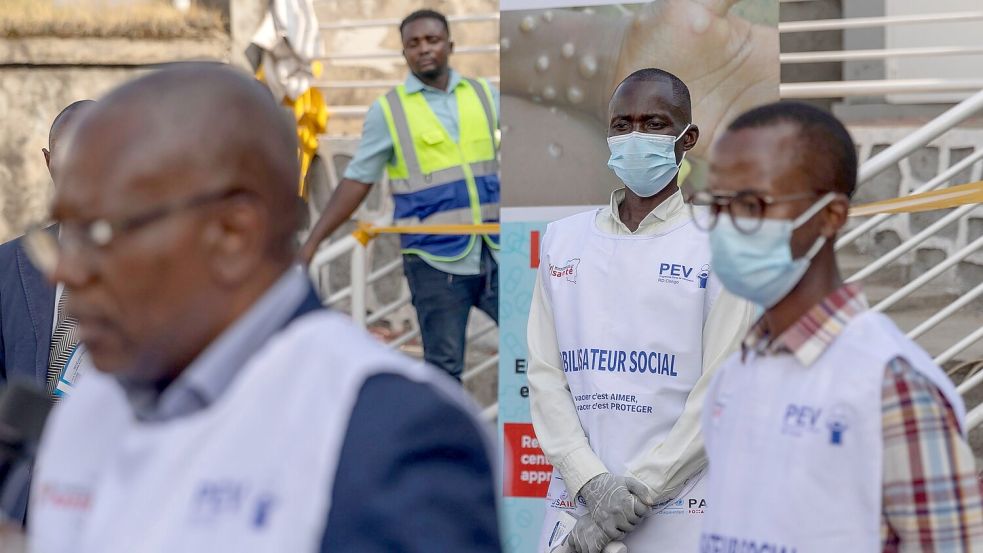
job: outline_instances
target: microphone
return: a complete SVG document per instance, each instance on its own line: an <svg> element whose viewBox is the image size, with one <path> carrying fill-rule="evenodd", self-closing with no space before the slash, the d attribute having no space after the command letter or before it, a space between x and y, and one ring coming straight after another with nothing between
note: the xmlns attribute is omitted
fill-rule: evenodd
<svg viewBox="0 0 983 553"><path fill-rule="evenodd" d="M26 501L32 467L46 419L52 407L52 402L47 394L28 381L12 381L0 393L0 518L23 522L25 513Z"/></svg>

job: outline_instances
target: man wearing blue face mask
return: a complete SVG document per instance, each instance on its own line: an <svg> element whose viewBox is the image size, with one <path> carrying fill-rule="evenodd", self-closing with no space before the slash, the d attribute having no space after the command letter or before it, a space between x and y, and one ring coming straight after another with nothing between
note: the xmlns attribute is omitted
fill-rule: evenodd
<svg viewBox="0 0 983 553"><path fill-rule="evenodd" d="M552 223L543 238L542 259L528 322L529 376L532 419L541 446L555 468L549 490L540 551L597 553L621 542L633 553L689 553L695 549L706 504L702 476L706 464L699 427L699 415L711 373L737 347L752 317L750 304L722 292L713 270L707 236L694 226L678 187L678 172L686 152L696 144L700 131L693 121L688 87L674 75L657 69L643 69L628 76L616 90L609 104L608 142L611 152L609 166L627 186L612 193L610 207L577 215Z"/></svg>
<svg viewBox="0 0 983 553"><path fill-rule="evenodd" d="M832 245L845 222L858 171L854 145L846 129L830 114L808 105L784 102L757 108L737 118L712 149L708 191L695 194L694 203L710 207L709 217L700 220L710 231L713 267L727 289L757 304L765 313L745 337L741 351L724 363L710 387L703 425L710 464L708 510L699 551L767 550L806 553L859 553L913 551L962 553L983 550L983 511L973 455L965 439L963 402L946 376L925 352L904 336L886 316L870 311L859 286L842 282Z"/></svg>

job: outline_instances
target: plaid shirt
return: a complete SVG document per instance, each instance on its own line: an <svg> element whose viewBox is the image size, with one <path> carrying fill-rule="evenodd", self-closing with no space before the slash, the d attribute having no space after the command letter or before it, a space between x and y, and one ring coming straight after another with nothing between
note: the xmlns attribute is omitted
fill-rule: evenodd
<svg viewBox="0 0 983 553"><path fill-rule="evenodd" d="M883 474L881 532L883 553L945 552L950 553L983 552L983 508L980 482L976 474L974 456L960 432L954 412L940 391L904 359L899 357L886 364L882 387ZM771 339L763 318L752 327L742 345L742 352L775 353L780 351L791 353L805 366L811 365L839 335L851 319L867 309L866 299L857 285L845 285L828 296L777 338Z"/></svg>

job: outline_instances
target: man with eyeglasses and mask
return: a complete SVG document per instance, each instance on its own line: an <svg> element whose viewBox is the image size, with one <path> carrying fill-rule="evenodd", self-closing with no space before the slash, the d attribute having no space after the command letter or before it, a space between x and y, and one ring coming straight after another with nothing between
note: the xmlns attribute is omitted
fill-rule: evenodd
<svg viewBox="0 0 983 553"><path fill-rule="evenodd" d="M69 304L95 367L48 419L36 467L29 516L31 551L38 553L205 553L425 551L500 552L489 442L461 387L439 371L387 349L343 315L323 308L302 268L295 264L297 137L268 90L249 75L221 64L187 63L145 75L108 93L73 129L56 161L66 174L52 204L52 218L61 223L62 239L56 243L46 234L34 235L35 258L50 280L64 282L71 295Z"/></svg>
<svg viewBox="0 0 983 553"><path fill-rule="evenodd" d="M533 422L540 445L555 468L549 490L539 550L599 553L627 546L631 553L687 553L696 549L702 514L708 506L702 488L706 462L698 423L706 387L716 366L737 346L752 317L749 304L721 292L712 267L707 236L695 228L678 186L679 166L700 135L693 123L689 88L673 74L657 69L642 69L628 76L617 88L609 103L609 166L626 185L612 194L610 206L551 223L544 237L541 268L534 291L528 325L530 403Z"/></svg>
<svg viewBox="0 0 983 553"><path fill-rule="evenodd" d="M703 426L710 463L708 509L699 551L783 551L803 553L859 553L908 551L983 552L983 514L973 455L965 439L964 405L949 379L924 351L905 337L886 316L869 310L860 286L842 281L834 250L836 236L845 223L858 173L853 141L842 124L825 111L803 104L782 102L756 108L738 117L712 149L708 189L692 201L710 207L710 218L702 220L710 232L713 267L726 289L756 304L765 313L746 335L741 349L721 366L707 397Z"/></svg>

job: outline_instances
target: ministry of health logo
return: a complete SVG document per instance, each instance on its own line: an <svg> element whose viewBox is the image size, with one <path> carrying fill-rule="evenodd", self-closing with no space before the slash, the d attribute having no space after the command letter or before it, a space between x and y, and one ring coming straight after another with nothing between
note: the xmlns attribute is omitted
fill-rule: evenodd
<svg viewBox="0 0 983 553"><path fill-rule="evenodd" d="M554 278L563 278L569 282L576 283L577 275L577 268L580 262L580 258L575 258L567 261L565 265L561 266L553 265L552 262L549 266L549 275Z"/></svg>

